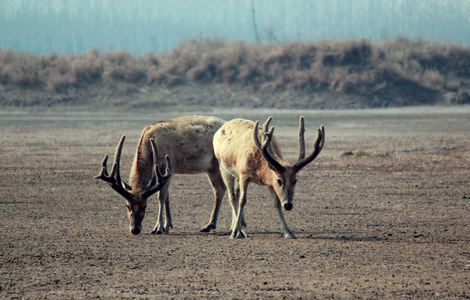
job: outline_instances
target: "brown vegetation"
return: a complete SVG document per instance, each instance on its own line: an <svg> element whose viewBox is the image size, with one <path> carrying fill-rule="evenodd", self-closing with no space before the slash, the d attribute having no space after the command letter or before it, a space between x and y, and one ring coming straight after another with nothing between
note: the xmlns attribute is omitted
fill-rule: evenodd
<svg viewBox="0 0 470 300"><path fill-rule="evenodd" d="M439 44L422 41L413 41L400 38L392 41L381 43L372 43L365 41L303 43L293 43L278 45L253 45L240 42L225 43L219 40L193 41L186 42L168 54L135 56L123 51L104 53L92 50L85 54L60 56L56 54L40 56L17 53L8 50L0 52L0 89L6 93L0 99L0 104L11 103L11 99L5 99L16 92L41 95L42 98L62 96L77 99L99 94L128 95L140 94L143 89L155 92L180 86L224 86L236 89L246 89L264 99L258 106L277 106L276 101L287 101L284 107L311 107L321 102L321 107L352 106L370 107L443 103L457 104L470 102L470 48L460 46ZM283 92L289 92L292 96L282 99L277 96ZM300 97L306 97L312 101L295 101ZM213 105L200 98L199 104ZM320 97L325 98L322 102L312 100ZM349 101L341 105L341 98ZM270 98L279 100L263 101Z"/></svg>

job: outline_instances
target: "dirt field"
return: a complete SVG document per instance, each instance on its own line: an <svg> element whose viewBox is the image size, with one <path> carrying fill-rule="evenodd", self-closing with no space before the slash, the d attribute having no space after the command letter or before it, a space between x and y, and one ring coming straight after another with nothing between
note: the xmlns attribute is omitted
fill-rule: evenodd
<svg viewBox="0 0 470 300"><path fill-rule="evenodd" d="M238 114L251 119L263 119L271 113L286 157L293 160L297 155L296 127L298 113L305 114L310 144L314 137L314 128L325 123L327 142L317 161L303 170L297 186L294 209L286 214L288 223L299 239L287 240L280 237L275 210L266 188L250 185L246 211L248 239L229 240L230 207L224 199L217 233L200 235L199 230L208 220L212 203L212 193L205 175L175 176L171 192L175 228L166 236L150 236L156 217L156 200L150 201L144 225L144 233L135 237L128 232L125 202L105 184L93 179L104 153L112 153L121 134L127 135L122 162L122 173L127 174L141 129L149 122L169 117L156 113L32 113L8 111L0 112L0 298L269 298L470 298L470 106L352 111L230 111L209 113L228 119Z"/></svg>

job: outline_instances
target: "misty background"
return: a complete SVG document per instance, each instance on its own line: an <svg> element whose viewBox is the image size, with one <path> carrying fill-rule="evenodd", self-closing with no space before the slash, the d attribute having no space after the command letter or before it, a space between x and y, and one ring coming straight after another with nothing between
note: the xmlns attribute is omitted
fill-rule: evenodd
<svg viewBox="0 0 470 300"><path fill-rule="evenodd" d="M0 49L10 49L34 54L59 53L82 53L92 48L103 51L114 50L124 50L139 54L150 52L166 52L180 45L183 40L194 39L219 38L226 40L242 40L250 42L277 43L288 41L300 41L357 39L384 40L399 36L466 45L470 45L470 0L353 0L312 0L227 0L223 1L201 0L144 0L138 1L116 0L78 0L74 1L48 0L1 0L0 5Z"/></svg>

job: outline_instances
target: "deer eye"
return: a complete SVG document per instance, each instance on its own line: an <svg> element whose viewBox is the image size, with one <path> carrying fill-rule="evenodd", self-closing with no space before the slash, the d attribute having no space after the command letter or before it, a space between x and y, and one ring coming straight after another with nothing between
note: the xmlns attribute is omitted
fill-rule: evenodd
<svg viewBox="0 0 470 300"><path fill-rule="evenodd" d="M129 212L130 210L131 212L131 206L128 204L126 204L126 206Z"/></svg>
<svg viewBox="0 0 470 300"><path fill-rule="evenodd" d="M297 183L297 179L294 179L293 181L293 185L295 185Z"/></svg>
<svg viewBox="0 0 470 300"><path fill-rule="evenodd" d="M277 179L277 181L278 185L282 187L283 183L284 182L280 179Z"/></svg>

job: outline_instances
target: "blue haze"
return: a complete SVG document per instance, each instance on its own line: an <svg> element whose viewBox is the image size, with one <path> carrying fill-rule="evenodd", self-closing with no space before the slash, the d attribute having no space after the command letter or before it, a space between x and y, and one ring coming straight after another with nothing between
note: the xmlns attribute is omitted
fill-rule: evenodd
<svg viewBox="0 0 470 300"><path fill-rule="evenodd" d="M253 18L254 10L260 43L270 42L357 39L385 40L399 36L460 44L470 45L470 0L282 0L100 0L0 0L0 49L10 49L33 53L81 53L93 48L103 51L121 49L136 53L168 51L188 39L221 38L225 40L241 40L256 42Z"/></svg>

